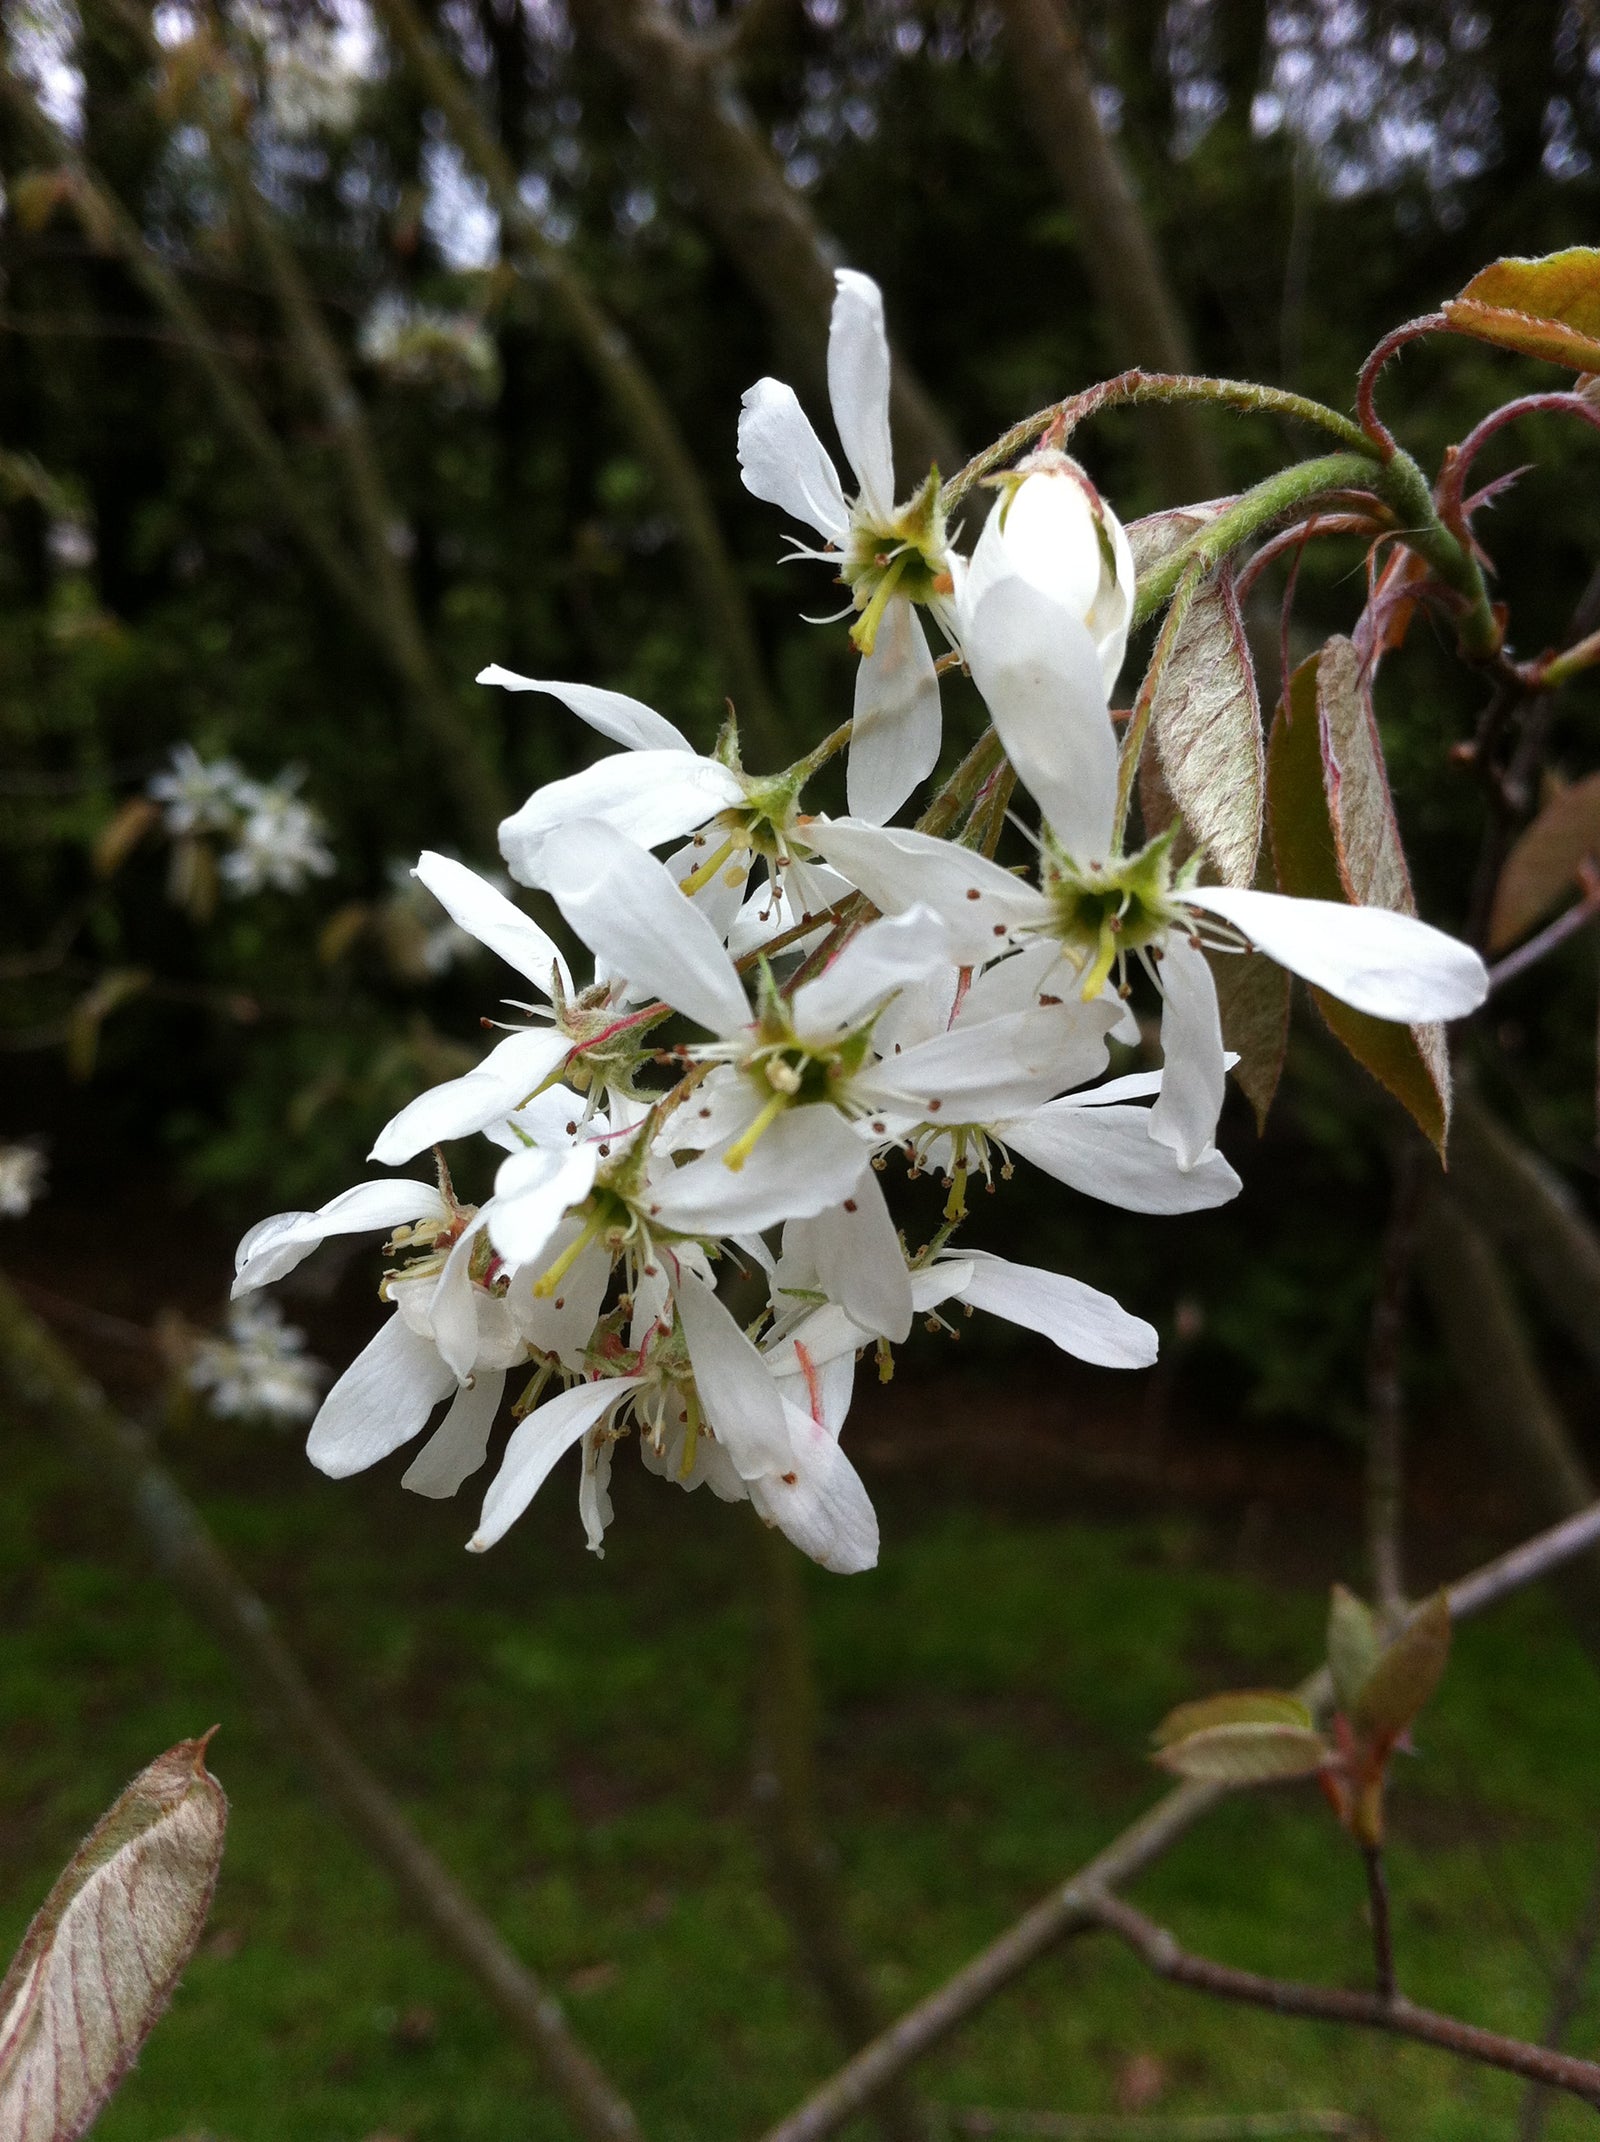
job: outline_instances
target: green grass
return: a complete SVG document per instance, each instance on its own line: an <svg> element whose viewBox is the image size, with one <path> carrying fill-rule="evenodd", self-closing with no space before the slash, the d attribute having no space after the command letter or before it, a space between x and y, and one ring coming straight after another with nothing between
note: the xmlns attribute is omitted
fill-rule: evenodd
<svg viewBox="0 0 1600 2142"><path fill-rule="evenodd" d="M521 1953L563 1993L575 2022L635 2102L651 2142L755 2136L838 2057L765 1893L744 1803L751 1685L759 1670L747 1514L677 1494L619 1463L619 1520L604 1564L584 1554L565 1474L492 1557L460 1554L470 1511L403 1498L392 1472L340 1486L317 1479L290 1448L207 1434L185 1441L179 1467L371 1761ZM209 1936L138 2068L96 2131L102 2142L152 2142L201 2133L235 2142L545 2142L570 2132L528 2065L454 1966L434 1952L241 1691L203 1630L144 1570L121 1525L37 1439L12 1434L0 1521L0 1946L12 1945L74 1840L132 1772L169 1742L221 1720L212 1760L232 1799L231 1835ZM1323 1600L1207 1569L1183 1526L1006 1519L884 1495L884 1567L866 1579L811 1581L825 1705L824 1773L856 1930L888 2009L912 2000L1112 1835L1160 1789L1142 1754L1150 1724L1177 1698L1234 1682L1292 1677L1313 1659ZM1586 1893L1600 1830L1600 1714L1594 1678L1547 1601L1530 1596L1467 1628L1395 1794L1397 1945L1412 1996L1517 2033L1538 2035L1548 1998L1547 1968ZM1512 2133L1520 2087L1419 2049L1223 2008L1155 1981L1099 1937L1048 1958L924 2069L924 2087L941 2101L1107 2111L1132 2055L1159 2057L1169 2112L1332 2107L1367 2116L1394 2142L1463 2142ZM1184 1842L1135 1893L1195 1947L1255 1967L1358 1984L1366 1966L1360 1870L1308 1789L1238 1799ZM1567 2106L1547 2129L1556 2142L1590 2132L1593 2116ZM1600 2045L1595 2012L1585 2009L1574 2047Z"/></svg>

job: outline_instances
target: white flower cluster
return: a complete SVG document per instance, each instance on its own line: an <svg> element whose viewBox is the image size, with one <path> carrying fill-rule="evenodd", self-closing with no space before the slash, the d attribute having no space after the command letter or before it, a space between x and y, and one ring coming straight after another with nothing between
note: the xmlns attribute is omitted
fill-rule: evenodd
<svg viewBox="0 0 1600 2142"><path fill-rule="evenodd" d="M878 1554L875 1512L839 1441L859 1354L903 1342L914 1320L955 1304L1008 1318L1087 1362L1137 1368L1155 1359L1155 1331L1082 1282L958 1243L970 1183L1025 1161L1072 1190L1145 1214L1192 1212L1232 1198L1239 1180L1213 1143L1227 1068L1207 947L1261 950L1368 1013L1409 1022L1462 1015L1483 999L1484 968L1468 948L1403 915L1202 885L1163 839L1124 855L1116 825L1117 743L1108 705L1132 614L1133 568L1124 532L1078 468L1059 453L1036 454L1005 480L970 559L949 548L932 484L896 507L889 447L887 349L876 287L841 273L829 365L835 417L859 487L852 502L789 389L765 380L746 397L739 447L748 486L814 524L851 594L861 664L850 744L848 817L806 811L802 792L827 747L776 776L746 774L730 733L708 758L649 707L609 691L485 671L484 681L550 694L624 750L537 792L500 830L512 877L549 894L594 965L579 977L537 923L463 865L427 853L416 872L451 917L525 977L542 1001L471 1072L419 1096L383 1130L371 1157L391 1167L454 1140L485 1138L504 1155L483 1205L462 1204L441 1161L437 1183L387 1178L259 1224L239 1247L237 1293L277 1279L331 1234L391 1229L390 1319L322 1403L308 1444L314 1463L339 1476L375 1464L448 1410L403 1477L408 1488L443 1497L484 1464L507 1377L519 1375L515 1418L470 1545L483 1550L504 1534L566 1451L581 1445L580 1512L591 1546L601 1548L614 1444L633 1429L649 1470L755 1508L828 1569L861 1570ZM928 607L973 674L1011 765L1042 811L1036 872L1019 877L973 845L885 823L936 762L940 690L915 606ZM1137 1039L1127 1000L1131 968L1142 969L1162 999L1163 1069L1105 1078L1110 1038ZM912 1251L892 1219L883 1184L898 1155L949 1187L941 1226Z"/></svg>
<svg viewBox="0 0 1600 2142"><path fill-rule="evenodd" d="M364 359L402 385L433 386L467 400L491 400L499 386L499 362L492 336L477 315L425 305L391 293L377 301L361 327L358 346Z"/></svg>
<svg viewBox="0 0 1600 2142"><path fill-rule="evenodd" d="M276 1302L249 1299L233 1305L224 1336L202 1340L195 1348L184 1373L190 1388L206 1397L210 1410L219 1417L266 1421L287 1427L312 1418L327 1378L323 1366L308 1354L304 1332L286 1323Z"/></svg>
<svg viewBox="0 0 1600 2142"><path fill-rule="evenodd" d="M220 864L222 881L235 895L249 896L267 889L296 892L310 879L330 875L335 866L321 815L295 793L303 777L298 769L287 769L266 784L248 777L231 758L206 761L187 743L175 746L170 767L150 780L147 793L162 807L163 826L170 838L181 843L216 835L231 843Z"/></svg>

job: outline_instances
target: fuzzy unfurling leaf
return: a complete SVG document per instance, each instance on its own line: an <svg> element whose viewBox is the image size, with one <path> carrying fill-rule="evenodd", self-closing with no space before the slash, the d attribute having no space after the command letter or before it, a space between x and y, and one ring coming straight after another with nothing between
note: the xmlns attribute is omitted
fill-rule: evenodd
<svg viewBox="0 0 1600 2142"><path fill-rule="evenodd" d="M1499 346L1583 372L1600 371L1600 248L1576 247L1538 258L1507 257L1496 261L1475 275L1458 297L1442 308L1452 328Z"/></svg>
<svg viewBox="0 0 1600 2142"><path fill-rule="evenodd" d="M1254 878L1263 822L1265 769L1259 703L1253 666L1230 570L1225 565L1202 584L1189 605L1152 699L1152 735L1169 788L1193 837L1226 884L1249 887Z"/></svg>
<svg viewBox="0 0 1600 2142"><path fill-rule="evenodd" d="M1359 1731L1376 1741L1392 1740L1404 1732L1426 1703L1439 1682L1448 1659L1451 1628L1447 1595L1441 1590L1415 1611L1408 1623L1384 1649L1368 1675L1351 1710L1351 1721Z"/></svg>
<svg viewBox="0 0 1600 2142"><path fill-rule="evenodd" d="M123 2077L162 2011L203 1930L221 1858L226 1822L226 1796L204 1765L206 1738L179 1743L138 1775L86 1839L42 1905L0 1987L0 2135L8 2142L78 2142Z"/></svg>
<svg viewBox="0 0 1600 2142"><path fill-rule="evenodd" d="M1277 1691L1240 1691L1186 1703L1173 1710L1155 1731L1155 1762L1182 1777L1240 1785L1314 1774L1323 1767L1332 1751L1314 1728L1310 1713L1297 1697Z"/></svg>
<svg viewBox="0 0 1600 2142"><path fill-rule="evenodd" d="M1349 1716L1354 1712L1361 1693L1382 1651L1382 1640L1373 1611L1365 1603L1341 1584L1332 1587L1327 1635L1327 1657L1338 1707Z"/></svg>

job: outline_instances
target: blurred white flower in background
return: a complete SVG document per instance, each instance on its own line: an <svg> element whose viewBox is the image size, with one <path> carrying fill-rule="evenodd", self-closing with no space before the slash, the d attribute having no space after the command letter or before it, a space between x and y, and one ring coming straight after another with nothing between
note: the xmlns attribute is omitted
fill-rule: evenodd
<svg viewBox="0 0 1600 2142"><path fill-rule="evenodd" d="M403 858L392 858L386 872L391 890L382 912L381 926L384 944L393 965L406 977L420 982L444 975L462 959L480 954L480 942L446 913L442 920L438 899L417 880L412 863ZM496 884L496 890L505 891L505 884Z"/></svg>
<svg viewBox="0 0 1600 2142"><path fill-rule="evenodd" d="M47 1165L43 1151L32 1143L0 1144L0 1216L14 1218L24 1217L44 1193Z"/></svg>
<svg viewBox="0 0 1600 2142"><path fill-rule="evenodd" d="M164 829L173 837L233 830L240 814L239 791L245 779L241 768L231 759L204 760L192 744L182 743L173 748L171 767L151 779L146 793L162 807Z"/></svg>
<svg viewBox="0 0 1600 2142"><path fill-rule="evenodd" d="M235 845L220 865L223 881L231 892L246 896L269 888L289 892L298 891L309 878L330 876L336 865L325 840L326 823L317 811L294 794L302 777L299 769L289 769L267 784L243 779L236 784L235 795L242 817L234 832Z"/></svg>
<svg viewBox="0 0 1600 2142"><path fill-rule="evenodd" d="M364 359L393 380L408 385L437 387L457 398L491 400L500 380L494 341L476 314L422 304L392 293L377 300L362 327L358 346Z"/></svg>
<svg viewBox="0 0 1600 2142"><path fill-rule="evenodd" d="M187 1367L185 1379L191 1389L204 1396L211 1411L220 1418L256 1419L289 1426L309 1419L316 1411L327 1376L323 1365L308 1353L304 1332L286 1322L276 1302L256 1299L237 1303L230 1312L225 1335L200 1341Z"/></svg>

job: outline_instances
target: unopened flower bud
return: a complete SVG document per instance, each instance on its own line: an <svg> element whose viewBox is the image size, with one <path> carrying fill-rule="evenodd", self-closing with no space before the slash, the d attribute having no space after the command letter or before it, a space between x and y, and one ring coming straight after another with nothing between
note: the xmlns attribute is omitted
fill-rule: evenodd
<svg viewBox="0 0 1600 2142"><path fill-rule="evenodd" d="M977 544L962 590L962 610L970 618L983 594L1002 578L1017 576L1046 595L1087 626L1096 642L1108 693L1121 666L1132 613L1135 574L1131 552L1122 525L1075 461L1056 449L1040 449L1000 481L999 493Z"/></svg>

